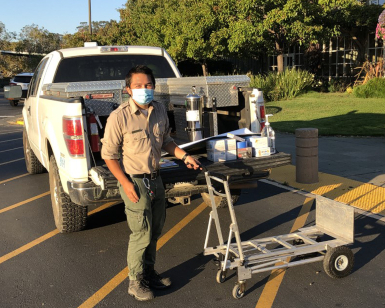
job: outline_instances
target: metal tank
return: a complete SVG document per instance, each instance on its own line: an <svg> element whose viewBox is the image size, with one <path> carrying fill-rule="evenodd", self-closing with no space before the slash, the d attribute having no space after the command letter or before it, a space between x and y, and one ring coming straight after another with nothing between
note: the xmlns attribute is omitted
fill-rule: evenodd
<svg viewBox="0 0 385 308"><path fill-rule="evenodd" d="M186 129L188 136L190 142L195 141L202 139L202 117L203 97L196 93L196 89L194 85L192 88L192 94L188 94L185 101L187 126Z"/></svg>

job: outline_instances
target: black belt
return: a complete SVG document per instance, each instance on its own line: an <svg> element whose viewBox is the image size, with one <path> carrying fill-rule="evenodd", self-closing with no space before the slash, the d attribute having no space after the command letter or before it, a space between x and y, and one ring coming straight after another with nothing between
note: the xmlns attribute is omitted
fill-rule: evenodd
<svg viewBox="0 0 385 308"><path fill-rule="evenodd" d="M146 178L150 180L155 180L160 174L159 170L157 170L149 174L146 173L142 174L131 174L130 176L134 178Z"/></svg>

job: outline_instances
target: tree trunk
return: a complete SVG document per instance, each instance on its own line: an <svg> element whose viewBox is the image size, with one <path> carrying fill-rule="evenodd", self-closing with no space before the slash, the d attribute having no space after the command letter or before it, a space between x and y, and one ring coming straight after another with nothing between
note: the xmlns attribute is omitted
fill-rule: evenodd
<svg viewBox="0 0 385 308"><path fill-rule="evenodd" d="M208 74L207 64L206 63L202 63L202 67L203 75L205 78Z"/></svg>
<svg viewBox="0 0 385 308"><path fill-rule="evenodd" d="M276 42L276 51L278 55L277 56L277 68L280 73L284 71L283 58L283 50L282 50L280 45L279 42Z"/></svg>

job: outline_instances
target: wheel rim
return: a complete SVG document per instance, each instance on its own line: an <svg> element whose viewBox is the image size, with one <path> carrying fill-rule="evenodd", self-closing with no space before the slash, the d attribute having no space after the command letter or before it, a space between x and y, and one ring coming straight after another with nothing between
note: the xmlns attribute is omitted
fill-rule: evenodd
<svg viewBox="0 0 385 308"><path fill-rule="evenodd" d="M55 220L55 221L57 220L59 215L58 212L58 204L59 200L58 195L58 188L57 186L56 179L53 179L53 187L54 185L53 194L53 212Z"/></svg>
<svg viewBox="0 0 385 308"><path fill-rule="evenodd" d="M338 271L342 271L346 269L348 266L349 261L348 260L347 256L343 255L339 256L338 256L335 261L335 267Z"/></svg>

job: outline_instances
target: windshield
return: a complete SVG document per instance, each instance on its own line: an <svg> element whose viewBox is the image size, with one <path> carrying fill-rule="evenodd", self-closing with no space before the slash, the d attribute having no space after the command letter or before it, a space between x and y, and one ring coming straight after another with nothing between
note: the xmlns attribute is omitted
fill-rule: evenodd
<svg viewBox="0 0 385 308"><path fill-rule="evenodd" d="M13 80L14 82L21 83L30 83L31 78L33 77L31 76L15 76Z"/></svg>
<svg viewBox="0 0 385 308"><path fill-rule="evenodd" d="M176 77L167 60L163 56L147 55L99 55L95 56L89 56L70 58L65 58L60 62L54 79L54 83L65 82L101 81L108 80L124 80L126 75L131 68L137 65L145 65L152 69L155 78L167 78Z"/></svg>

